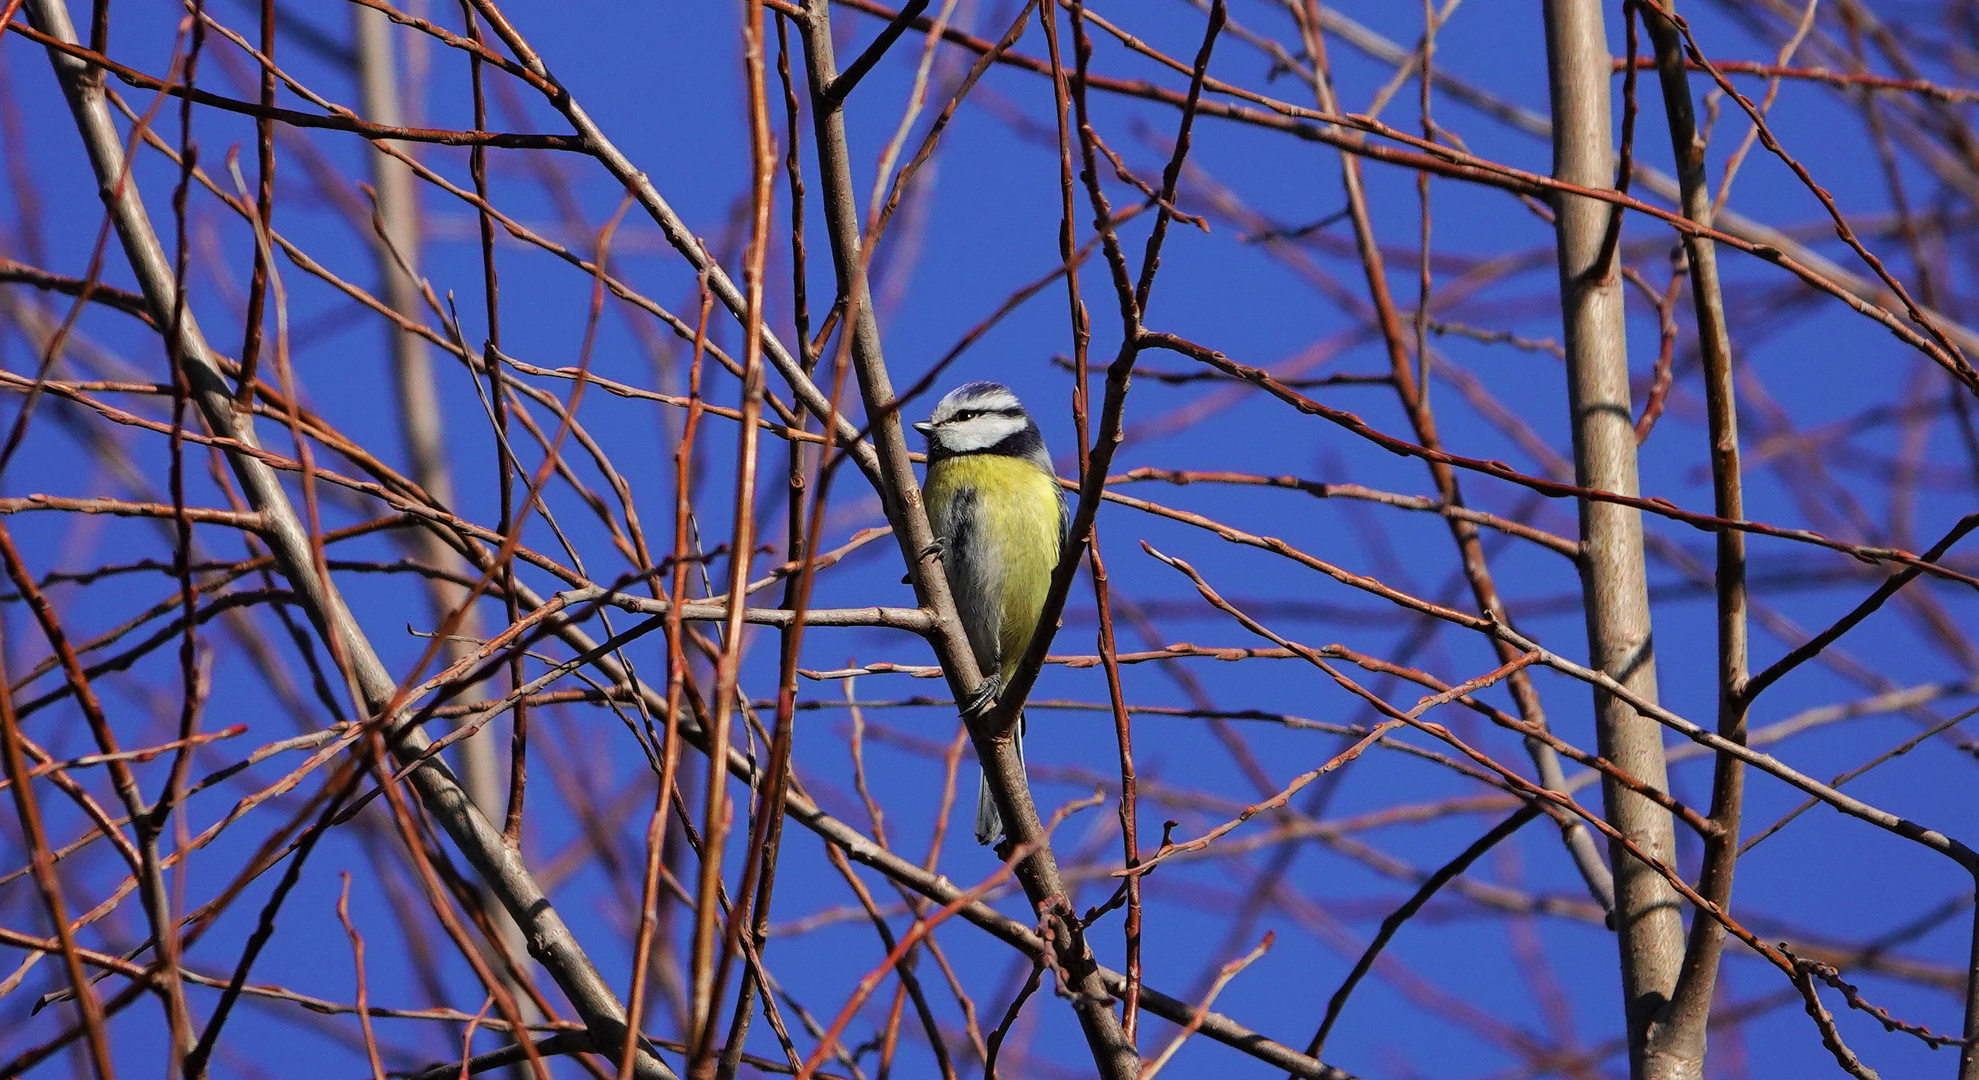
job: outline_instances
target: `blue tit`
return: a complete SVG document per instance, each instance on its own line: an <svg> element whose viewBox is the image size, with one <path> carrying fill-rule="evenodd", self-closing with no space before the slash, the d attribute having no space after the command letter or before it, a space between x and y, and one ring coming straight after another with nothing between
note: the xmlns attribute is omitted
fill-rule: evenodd
<svg viewBox="0 0 1979 1080"><path fill-rule="evenodd" d="M923 495L931 526L941 546L943 563L957 612L985 681L968 704L968 710L984 708L999 693L1005 678L1021 660L1035 632L1066 537L1070 515L1038 427L1009 388L990 382L972 382L954 389L939 402L929 419L913 426L928 439L928 465ZM1006 832L986 780L980 784L975 837L985 846L1001 842ZM1021 760L1023 721L1020 713L1016 746Z"/></svg>

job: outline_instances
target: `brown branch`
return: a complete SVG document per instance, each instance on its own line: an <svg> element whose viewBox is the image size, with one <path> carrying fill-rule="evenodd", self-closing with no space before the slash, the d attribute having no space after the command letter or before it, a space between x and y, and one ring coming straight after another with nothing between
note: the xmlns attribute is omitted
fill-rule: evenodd
<svg viewBox="0 0 1979 1080"><path fill-rule="evenodd" d="M1654 514L1710 532L1728 529L1807 543L1871 562L1894 562L1934 576L1979 588L1979 578L1934 562L1931 558L1892 548L1850 544L1811 530L1792 529L1749 520L1734 520L1683 509L1666 500L1589 484L1574 484L1521 473L1502 461L1478 459L1427 448L1373 428L1355 414L1326 405L1287 388L1263 370L1233 361L1219 352L1169 333L1150 331L1143 335L1149 346L1177 352L1256 385L1301 411L1332 422L1395 454L1440 461L1498 478L1553 498L1569 498Z"/></svg>
<svg viewBox="0 0 1979 1080"><path fill-rule="evenodd" d="M350 113L326 116L230 98L153 77L34 27L10 24L11 29L55 52L103 70L134 88L152 91L237 114L274 120L298 128L313 128L348 132L369 140L392 140L454 146L490 146L503 148L583 151L584 143L578 136L398 127L365 121Z"/></svg>
<svg viewBox="0 0 1979 1080"><path fill-rule="evenodd" d="M849 305L845 341L872 429L878 468L871 470L920 602L933 618L930 637L957 700L965 699L982 680L956 613L946 578L931 557L935 547L904 440L903 427L881 345L866 274L866 240L860 233L843 112L824 92L837 77L828 4L816 4L801 24L811 83L813 119L823 201L839 291ZM1012 840L1030 853L1018 873L1035 908L1046 917L1067 902L1052 850L1044 838L1010 734L1016 710L1029 688L1020 666L1017 680L1005 684L997 712L971 729ZM1139 1059L1125 1038L1083 936L1075 932L1054 940L1060 966L1072 976L1073 1003L1102 1075L1111 1080L1133 1080ZM1071 580L1069 571L1054 576L1055 606L1048 599L1042 625L1050 627ZM1077 545L1070 545L1059 571L1078 563ZM1036 634L1032 651L1041 655L1049 633ZM1074 536L1083 527L1075 519Z"/></svg>
<svg viewBox="0 0 1979 1080"><path fill-rule="evenodd" d="M1732 520L1745 517L1735 377L1729 332L1714 243L1691 234L1683 241L1704 374L1715 516ZM1699 918L1691 925L1680 972L1669 999L1650 1024L1645 1055L1661 1069L1701 1071L1704 1067L1706 1036L1726 934L1722 924ZM1715 595L1717 622L1717 733L1736 743L1746 739L1749 661L1745 535L1734 529L1716 533ZM1697 126L1678 29L1650 4L1638 8L1654 47L1685 214L1705 225L1713 221L1712 195L1706 172L1705 141ZM1729 907L1735 868L1741 851L1738 837L1744 802L1744 766L1734 756L1715 755L1710 806L1716 832L1704 839L1703 865L1696 883L1699 893L1721 907Z"/></svg>
<svg viewBox="0 0 1979 1080"><path fill-rule="evenodd" d="M1509 166L1424 140L1358 115L1330 115L1281 102L1212 78L1205 84L1209 89L1259 104L1260 109L1213 99L1201 102L1201 113L1333 146L1404 168L1497 188L1521 196L1556 197L1566 194L1604 202L1655 218L1681 233L1696 233L1781 267L1815 288L1876 321L1971 386L1979 382L1961 371L1959 358L1882 305L1887 291L1845 270L1783 232L1728 212L1722 214L1723 228L1705 228L1681 214L1616 192L1606 176L1599 185L1581 185ZM1186 95L1147 82L1094 76L1089 82L1095 89L1180 107ZM1519 128L1543 137L1550 132L1545 120L1486 96L1477 99L1493 113L1513 119ZM1968 348L1979 348L1979 334L1934 311L1922 311L1926 319ZM1652 190L1674 200L1679 193L1672 179L1638 166L1636 172ZM1014 51L1002 55L1001 62L1041 75L1050 75L1049 63ZM943 32L944 38L978 53L988 52L992 44L951 28ZM872 0L834 0L838 4L890 18L896 11ZM1378 135L1411 148L1406 150L1366 140L1359 132ZM1330 9L1323 16L1329 24L1338 28L1345 19ZM1179 72L1187 72L1187 64L1160 56L1161 61ZM1358 37L1362 45L1384 40L1363 30ZM917 29L928 30L925 18L917 21Z"/></svg>
<svg viewBox="0 0 1979 1080"><path fill-rule="evenodd" d="M1352 992L1370 970L1381 952L1405 922L1416 914L1446 884L1460 875L1498 843L1509 837L1539 814L1538 802L1528 802L1429 876L1413 895L1383 921L1378 931L1341 985L1330 998L1319 1028L1307 1049L1308 1053L1316 1057L1322 1053L1327 1038Z"/></svg>
<svg viewBox="0 0 1979 1080"><path fill-rule="evenodd" d="M902 858L820 809L812 799L793 789L785 795L784 812L856 861L871 867L904 886L936 902L946 904L960 891L946 876ZM1205 1016L1200 1031L1218 1042L1308 1080L1353 1080L1352 1075L1317 1061L1213 1011ZM1044 956L1056 946L1025 925L980 902L959 909L960 916L1033 957ZM646 687L611 656L600 654L596 663L601 675L613 684L635 685L651 709L664 710L668 699ZM1193 1006L1150 987L1141 988L1143 1010L1178 1024L1188 1022ZM595 650L598 644L574 624L558 623L557 635L579 651ZM1092 972L1107 995L1125 995L1126 978L1118 973L1096 964ZM705 746L704 734L691 715L665 713L679 717L680 735L697 746ZM730 750L729 774L746 779L756 776L756 765L738 751ZM541 606L541 601L524 586L517 584L526 604Z"/></svg>
<svg viewBox="0 0 1979 1080"><path fill-rule="evenodd" d="M235 445L225 456L247 498L268 520L270 545L285 576L300 594L318 630L350 664L367 708L387 717L396 717L400 690L327 577L318 573L311 537L271 469L258 454L250 419L238 414L216 358L192 318L171 322L179 300L173 273L137 193L136 184L125 175L123 141L112 120L102 88L86 64L64 49L51 48L49 54L88 152L106 204L157 324L178 326L177 355L196 402L211 429ZM433 762L410 777L430 810L529 933L541 959L593 1029L609 1038L625 1030L624 1010L519 858L465 798L445 767ZM72 47L75 37L64 0L33 0L28 10L35 27L45 35ZM416 756L429 741L421 731L409 730L398 741L398 750ZM650 1056L641 1072L651 1077L670 1077L665 1064Z"/></svg>

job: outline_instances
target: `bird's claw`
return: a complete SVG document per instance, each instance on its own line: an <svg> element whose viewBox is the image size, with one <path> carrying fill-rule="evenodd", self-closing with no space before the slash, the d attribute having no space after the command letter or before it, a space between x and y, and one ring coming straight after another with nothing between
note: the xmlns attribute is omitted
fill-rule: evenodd
<svg viewBox="0 0 1979 1080"><path fill-rule="evenodd" d="M939 559L944 553L945 543L941 537L935 537L930 543L919 552L916 558L917 563L925 561L931 557ZM912 580L912 571L903 575L901 584L909 584Z"/></svg>
<svg viewBox="0 0 1979 1080"><path fill-rule="evenodd" d="M972 720L987 714L995 704L1000 688L1000 680L993 677L983 680L963 703L961 713L964 719Z"/></svg>

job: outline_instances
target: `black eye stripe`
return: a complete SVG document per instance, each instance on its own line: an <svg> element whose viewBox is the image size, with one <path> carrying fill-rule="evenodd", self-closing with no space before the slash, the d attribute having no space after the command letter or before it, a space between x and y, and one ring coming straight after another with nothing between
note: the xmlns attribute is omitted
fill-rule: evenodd
<svg viewBox="0 0 1979 1080"><path fill-rule="evenodd" d="M958 409L944 422L953 423L967 422L986 416L992 416L1015 419L1021 419L1026 415L1021 407L1015 404L1006 406L974 407Z"/></svg>

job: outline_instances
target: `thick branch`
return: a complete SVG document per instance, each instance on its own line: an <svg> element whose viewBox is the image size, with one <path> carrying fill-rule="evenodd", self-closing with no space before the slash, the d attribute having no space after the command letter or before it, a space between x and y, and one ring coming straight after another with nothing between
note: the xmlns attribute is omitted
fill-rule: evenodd
<svg viewBox="0 0 1979 1080"><path fill-rule="evenodd" d="M50 47L49 54L95 172L99 190L157 326L179 326L178 354L194 399L213 433L243 445L224 453L249 504L265 518L265 539L319 632L347 662L368 712L387 714L402 693L332 582L316 571L311 538L273 470L252 450L259 447L250 417L237 412L220 364L190 312L182 312L173 271L126 165L123 140L111 116L98 73L63 49ZM610 1041L624 1037L624 1009L522 861L468 799L447 767L432 759L409 777L429 811L526 932L532 951L548 969L597 1037ZM27 8L32 24L43 33L71 46L77 40L65 0L34 0ZM431 741L419 730L408 730L393 742L402 759L415 760ZM640 1076L672 1080L672 1071L656 1058L642 1054Z"/></svg>
<svg viewBox="0 0 1979 1080"><path fill-rule="evenodd" d="M957 700L966 700L982 680L934 552L934 538L921 501L871 303L842 105L827 93L837 75L828 4L816 2L803 22L803 40L810 79L822 197L840 295L846 298L851 355L878 459L876 485L921 603L932 618L930 637ZM1032 849L1017 871L1035 910L1066 931L1052 935L1058 967L1073 981L1067 986L1101 1075L1111 1080L1132 1080L1139 1074L1139 1057L1124 1033L1084 937L1069 918L1068 895L1029 792L1022 765L1008 729L971 724L978 753L1004 815L1011 842Z"/></svg>
<svg viewBox="0 0 1979 1080"><path fill-rule="evenodd" d="M1639 492L1621 285L1611 233L1619 229L1618 208L1564 194L1556 198L1556 236L1568 363L1568 384L1577 484L1630 496ZM1603 779L1606 819L1617 831L1610 845L1632 1077L1648 1077L1648 1028L1674 990L1684 948L1682 915L1675 889L1649 865L1628 854L1632 846L1667 864L1676 860L1674 829L1670 813L1611 779ZM1579 503L1582 541L1581 571L1591 666L1615 680L1635 699L1654 703L1657 684L1640 514L1629 508L1583 498ZM1616 166L1610 127L1609 61L1599 0L1548 0L1544 7L1554 130L1554 175L1560 182L1586 188L1610 188ZM1668 788L1660 728L1621 697L1597 686L1595 696L1597 741L1603 758L1658 789Z"/></svg>

